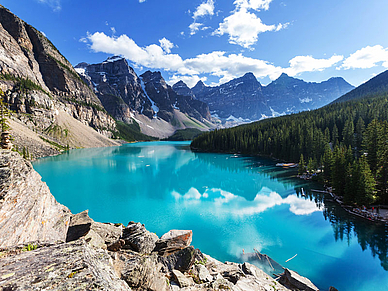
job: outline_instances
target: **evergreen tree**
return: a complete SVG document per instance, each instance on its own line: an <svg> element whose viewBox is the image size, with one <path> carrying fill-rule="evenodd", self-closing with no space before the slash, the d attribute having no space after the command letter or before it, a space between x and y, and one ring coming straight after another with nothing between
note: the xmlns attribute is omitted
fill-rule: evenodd
<svg viewBox="0 0 388 291"><path fill-rule="evenodd" d="M348 204L349 204L355 200L356 185L357 185L359 177L358 176L357 165L356 161L352 164L348 164L348 166L346 170L346 177L344 198L344 202Z"/></svg>
<svg viewBox="0 0 388 291"><path fill-rule="evenodd" d="M373 174L375 174L377 169L378 159L377 155L378 149L378 135L380 130L380 126L378 121L375 118L367 127L364 138L366 153L367 151L367 159L370 166L370 168Z"/></svg>
<svg viewBox="0 0 388 291"><path fill-rule="evenodd" d="M364 157L362 157L358 160L359 166L359 180L358 186L356 190L356 195L355 199L356 203L365 205L369 205L374 202L376 198L375 195L375 186L376 184L372 174L371 170L367 161Z"/></svg>
<svg viewBox="0 0 388 291"><path fill-rule="evenodd" d="M309 174L313 173L313 172L316 168L314 160L311 158L310 157L307 165L307 171Z"/></svg>
<svg viewBox="0 0 388 291"><path fill-rule="evenodd" d="M358 158L361 156L362 152L363 137L365 129L365 124L363 119L361 118L363 117L359 117L357 121L355 132L355 150L356 158Z"/></svg>
<svg viewBox="0 0 388 291"><path fill-rule="evenodd" d="M0 120L1 132L4 132L10 129L9 125L8 124L8 118L10 117L10 113L4 101L3 100L4 94L2 90L0 88Z"/></svg>
<svg viewBox="0 0 388 291"><path fill-rule="evenodd" d="M354 143L354 126L352 118L351 117L347 119L343 130L343 141L345 146L348 146L353 147Z"/></svg>
<svg viewBox="0 0 388 291"><path fill-rule="evenodd" d="M332 184L335 190L335 193L339 196L344 196L345 188L345 179L346 167L345 169L346 162L344 150L338 146L337 145L334 151L334 162L332 168Z"/></svg>
<svg viewBox="0 0 388 291"><path fill-rule="evenodd" d="M338 139L339 137L338 129L335 123L333 128L332 135L332 143L333 147L337 146L339 143Z"/></svg>
<svg viewBox="0 0 388 291"><path fill-rule="evenodd" d="M380 200L385 205L388 201L388 122L385 121L381 123L379 135L377 157L378 155L378 163L377 167L376 180L377 184L376 186Z"/></svg>
<svg viewBox="0 0 388 291"><path fill-rule="evenodd" d="M322 161L324 178L325 181L328 182L331 180L332 174L332 169L334 161L333 160L333 153L331 149L329 144L327 143L325 146L325 150Z"/></svg>
<svg viewBox="0 0 388 291"><path fill-rule="evenodd" d="M305 163L304 158L302 153L300 156L298 171L298 174L301 175L305 172Z"/></svg>

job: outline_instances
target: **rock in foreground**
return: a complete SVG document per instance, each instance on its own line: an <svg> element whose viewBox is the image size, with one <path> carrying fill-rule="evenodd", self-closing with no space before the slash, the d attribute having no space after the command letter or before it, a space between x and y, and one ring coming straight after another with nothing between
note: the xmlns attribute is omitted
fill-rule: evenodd
<svg viewBox="0 0 388 291"><path fill-rule="evenodd" d="M45 183L41 181L41 177L33 168L30 162L26 161L17 153L6 150L0 151L0 247L4 247L27 243L33 241L48 242L65 241L66 235L71 213L68 208L58 203L52 195L49 189Z"/></svg>

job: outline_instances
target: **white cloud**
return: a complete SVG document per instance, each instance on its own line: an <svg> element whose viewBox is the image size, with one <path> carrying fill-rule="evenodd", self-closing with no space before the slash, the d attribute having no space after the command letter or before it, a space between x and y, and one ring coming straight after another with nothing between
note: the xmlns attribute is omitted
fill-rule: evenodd
<svg viewBox="0 0 388 291"><path fill-rule="evenodd" d="M236 0L234 3L238 9L246 9L261 10L261 9L268 10L269 8L269 4L273 1L271 0Z"/></svg>
<svg viewBox="0 0 388 291"><path fill-rule="evenodd" d="M183 67L183 61L179 55L167 53L160 45L152 44L143 48L138 46L135 42L126 35L122 35L118 37L110 37L101 32L97 32L87 37L91 43L91 49L97 52L102 52L110 54L120 55L130 60L139 66L144 66L150 68L178 71ZM167 39L161 42L163 42L168 48Z"/></svg>
<svg viewBox="0 0 388 291"><path fill-rule="evenodd" d="M183 76L189 76L191 80L197 80L202 79L197 75L202 74L210 74L214 76L220 77L220 82L225 82L249 72L253 72L258 77L262 77L269 76L273 79L281 73L281 68L261 60L245 57L241 54L227 54L222 51L215 51L207 54L203 54L183 60L178 54L171 54L170 51L174 45L168 40L164 38L160 41L160 45L152 44L145 47L139 47L132 39L125 35L117 37L113 36L108 36L100 31L93 34L88 34L87 38L91 44L90 47L93 51L123 56L135 64L136 67L143 66L152 69L161 69L174 72L178 75Z"/></svg>
<svg viewBox="0 0 388 291"><path fill-rule="evenodd" d="M171 49L175 46L174 45L172 42L165 38L164 38L160 40L159 41L160 45L165 52L167 53L171 53Z"/></svg>
<svg viewBox="0 0 388 291"><path fill-rule="evenodd" d="M377 64L382 62L382 66L388 69L388 48L384 49L381 45L377 45L373 46L368 46L361 49L352 54L347 58L345 59L343 63L338 69L366 69L371 68L376 66Z"/></svg>
<svg viewBox="0 0 388 291"><path fill-rule="evenodd" d="M38 2L49 5L54 11L58 11L61 10L61 1L59 0L38 0Z"/></svg>
<svg viewBox="0 0 388 291"><path fill-rule="evenodd" d="M211 16L214 15L214 1L212 0L206 0L208 1L204 2L198 6L193 14L193 19L196 20L200 17L203 17L209 15Z"/></svg>
<svg viewBox="0 0 388 291"><path fill-rule="evenodd" d="M142 3L146 1L147 0L139 0L139 3Z"/></svg>
<svg viewBox="0 0 388 291"><path fill-rule="evenodd" d="M214 0L206 0L208 1L202 3L198 6L194 12L192 17L194 21L193 22L189 27L190 31L190 34L193 35L198 31L203 24L197 22L198 18L204 17L206 16L210 16L214 15L214 8L215 8L214 4Z"/></svg>
<svg viewBox="0 0 388 291"><path fill-rule="evenodd" d="M184 60L185 66L199 73L207 73L221 78L220 83L226 82L234 78L242 76L247 72L253 72L256 77L262 77L269 76L274 78L281 73L281 68L262 60L246 57L241 54L231 54L227 55L224 51L215 51L210 53L198 55L195 57Z"/></svg>
<svg viewBox="0 0 388 291"><path fill-rule="evenodd" d="M301 73L306 72L318 71L322 71L333 66L339 62L343 60L344 57L340 55L334 55L328 59L316 59L311 56L297 56L289 61L290 67L283 70L286 73L291 76L295 76Z"/></svg>
<svg viewBox="0 0 388 291"><path fill-rule="evenodd" d="M258 41L258 34L269 31L277 31L285 27L281 24L277 25L267 25L262 22L255 14L250 12L247 9L243 8L236 11L232 14L224 19L222 23L219 24L219 28L212 33L215 35L222 35L226 34L229 35L229 42L233 44L237 44L245 48L249 48Z"/></svg>
<svg viewBox="0 0 388 291"><path fill-rule="evenodd" d="M190 33L192 35L193 35L199 30L202 25L203 27L203 24L201 23L193 22L193 23L189 25Z"/></svg>
<svg viewBox="0 0 388 291"><path fill-rule="evenodd" d="M197 82L201 80L201 81L205 82L207 81L207 77L200 77L197 75L184 75L174 74L168 81L169 84L172 85L180 81L183 81L187 86L191 88L191 87L195 86Z"/></svg>
<svg viewBox="0 0 388 291"><path fill-rule="evenodd" d="M224 18L217 29L213 33L213 35L229 35L229 43L239 45L245 48L253 49L252 47L258 40L258 35L265 32L272 31L278 31L287 27L288 23L285 24L271 25L264 24L260 18L250 10L257 11L269 9L269 5L273 0L237 0L234 2L235 8L228 17Z"/></svg>
<svg viewBox="0 0 388 291"><path fill-rule="evenodd" d="M135 41L126 35L117 36L109 36L101 32L97 32L93 34L88 34L87 38L81 38L82 42L88 41L92 50L96 52L102 52L114 55L121 55L133 63L136 68L145 67L151 69L157 69L172 72L173 76L168 81L169 84L173 84L180 80L182 80L191 87L200 80L205 81L208 79L203 75L209 75L218 77L218 83L213 83L210 85L218 85L226 82L232 79L243 75L248 72L252 72L256 77L261 78L268 77L272 80L276 79L283 71L291 76L296 76L304 72L321 71L334 66L345 58L340 55L334 55L329 58L323 59L316 59L311 56L296 56L289 61L289 67L283 68L272 64L266 61L244 56L241 54L228 54L224 51L215 51L198 55L191 58L183 59L180 55L171 53L171 49L176 46L166 38L159 39L159 45L153 44L143 47L138 46Z"/></svg>

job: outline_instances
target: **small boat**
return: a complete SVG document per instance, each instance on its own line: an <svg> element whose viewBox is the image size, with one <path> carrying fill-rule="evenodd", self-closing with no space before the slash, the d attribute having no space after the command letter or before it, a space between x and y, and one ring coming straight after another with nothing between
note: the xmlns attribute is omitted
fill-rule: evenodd
<svg viewBox="0 0 388 291"><path fill-rule="evenodd" d="M276 166L286 168L293 168L298 166L298 164L294 163L277 163Z"/></svg>

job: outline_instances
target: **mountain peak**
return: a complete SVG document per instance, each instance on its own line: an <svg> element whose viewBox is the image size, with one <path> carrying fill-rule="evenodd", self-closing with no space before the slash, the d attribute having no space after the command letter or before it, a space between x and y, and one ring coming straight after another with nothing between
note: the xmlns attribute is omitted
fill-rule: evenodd
<svg viewBox="0 0 388 291"><path fill-rule="evenodd" d="M203 88L207 87L206 86L203 82L202 80L199 80L197 83L192 89L195 88L199 88L197 89Z"/></svg>
<svg viewBox="0 0 388 291"><path fill-rule="evenodd" d="M285 79L288 78L286 79L290 78L294 79L288 75L287 74L283 72L278 78L279 79Z"/></svg>
<svg viewBox="0 0 388 291"><path fill-rule="evenodd" d="M243 74L245 75L241 78L246 79L252 79L257 80L257 79L253 73L251 72L247 72L249 73Z"/></svg>
<svg viewBox="0 0 388 291"><path fill-rule="evenodd" d="M110 62L122 61L124 60L125 62L125 58L118 56L110 56L112 57L108 57L103 63Z"/></svg>
<svg viewBox="0 0 388 291"><path fill-rule="evenodd" d="M187 89L185 88L189 89L189 88L186 83L181 80L179 81L172 86L172 87L174 90L178 88L182 88Z"/></svg>
<svg viewBox="0 0 388 291"><path fill-rule="evenodd" d="M144 81L145 82L160 82L165 80L163 78L160 71L150 72L152 71L148 70L140 76Z"/></svg>
<svg viewBox="0 0 388 291"><path fill-rule="evenodd" d="M83 62L82 62L78 64L73 68L82 68L83 69L87 67L88 65L89 67L89 63Z"/></svg>

